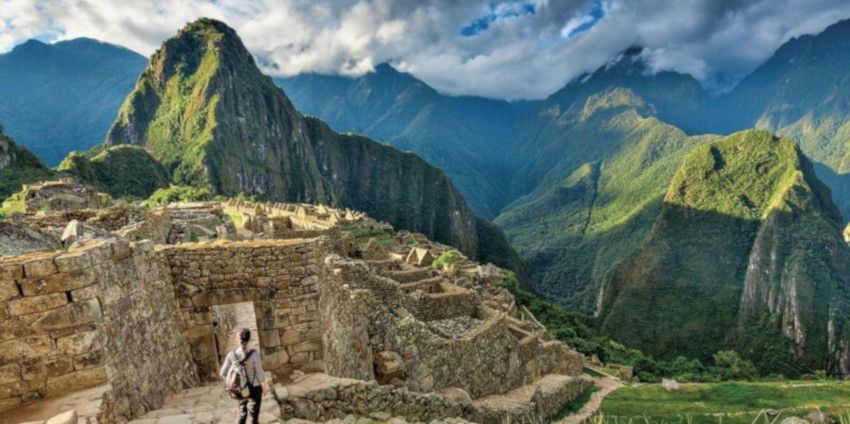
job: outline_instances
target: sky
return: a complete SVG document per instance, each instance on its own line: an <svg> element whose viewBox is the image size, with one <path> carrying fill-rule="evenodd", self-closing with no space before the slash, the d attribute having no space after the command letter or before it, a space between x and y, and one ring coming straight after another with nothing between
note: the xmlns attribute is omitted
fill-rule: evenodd
<svg viewBox="0 0 850 424"><path fill-rule="evenodd" d="M795 36L819 32L832 23L850 16L850 2L841 0L347 0L0 0L0 53L33 37L50 42L85 36L124 46L147 56L186 23L203 16L220 19L235 28L264 71L278 77L310 72L356 76L368 72L384 61L419 78L443 93L458 95L476 95L514 100L544 98L582 73L598 68L630 45L645 46L645 57L653 70L673 70L691 74L711 90L725 90L769 57L782 43Z"/></svg>

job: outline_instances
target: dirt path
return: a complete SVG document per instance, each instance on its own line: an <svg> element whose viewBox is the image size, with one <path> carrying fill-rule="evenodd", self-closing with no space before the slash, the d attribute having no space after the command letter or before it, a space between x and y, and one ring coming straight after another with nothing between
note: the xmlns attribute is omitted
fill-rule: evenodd
<svg viewBox="0 0 850 424"><path fill-rule="evenodd" d="M583 424L592 417L599 411L602 402L606 396L615 390L623 386L623 384L619 379L606 375L595 379L594 384L602 389L592 394L590 399L579 411L564 418L554 424Z"/></svg>

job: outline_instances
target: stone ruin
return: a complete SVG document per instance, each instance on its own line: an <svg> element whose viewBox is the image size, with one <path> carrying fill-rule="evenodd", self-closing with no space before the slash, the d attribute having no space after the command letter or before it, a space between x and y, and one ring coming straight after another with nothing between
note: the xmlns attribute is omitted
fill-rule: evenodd
<svg viewBox="0 0 850 424"><path fill-rule="evenodd" d="M411 234L418 246L401 243L391 228L356 212L320 206L229 201L224 203L178 204L152 209L126 204L98 210L54 211L9 218L12 225L49 235L76 219L109 234L63 248L53 245L26 253L0 257L0 422L43 421L55 415L73 413L74 422L166 422L170 414L186 414L188 399L199 414L184 422L205 422L200 414L217 415L215 407L235 410L232 401L216 401L224 394L216 374L237 327L254 323L264 368L271 373L273 389L264 406L264 419L296 418L319 422L347 416L402 419L411 422L462 420L477 422L539 422L554 416L592 383L581 375L583 357L563 344L553 340L529 313L518 308L511 294L495 285L501 270L465 259L452 275L432 268L429 261L450 248ZM195 225L212 230L206 239L187 243ZM210 396L207 405L195 396ZM242 216L242 226L229 217Z"/></svg>

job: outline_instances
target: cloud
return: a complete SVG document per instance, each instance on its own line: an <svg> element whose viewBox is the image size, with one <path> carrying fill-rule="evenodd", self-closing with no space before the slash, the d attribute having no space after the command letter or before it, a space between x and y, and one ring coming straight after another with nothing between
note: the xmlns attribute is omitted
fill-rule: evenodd
<svg viewBox="0 0 850 424"><path fill-rule="evenodd" d="M766 59L782 42L801 34L817 32L839 19L850 17L850 4L844 0L323 0L168 0L146 1L106 0L0 0L0 52L28 39L59 40L85 36L118 44L148 55L186 23L204 15L223 20L236 29L265 71L278 77L308 72L360 75L382 62L393 62L447 94L470 94L512 99L545 97L582 72L593 70L630 45L643 45L654 69L669 69L690 73L712 88L725 88Z"/></svg>

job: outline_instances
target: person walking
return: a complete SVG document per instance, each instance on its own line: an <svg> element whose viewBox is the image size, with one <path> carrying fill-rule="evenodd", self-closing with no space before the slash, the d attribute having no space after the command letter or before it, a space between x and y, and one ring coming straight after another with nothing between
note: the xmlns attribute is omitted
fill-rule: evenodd
<svg viewBox="0 0 850 424"><path fill-rule="evenodd" d="M239 346L228 353L220 371L221 377L227 380L232 367L242 364L249 394L247 397L239 401L239 415L236 424L245 424L249 413L253 424L259 424L259 416L263 394L268 390L264 383L264 372L262 366L260 353L255 349L249 349L249 343L251 339L251 330L244 327L239 334Z"/></svg>

